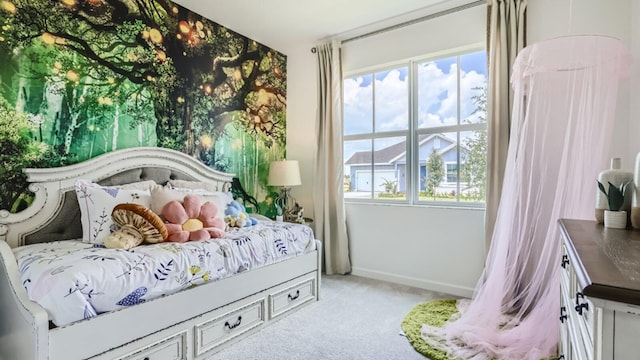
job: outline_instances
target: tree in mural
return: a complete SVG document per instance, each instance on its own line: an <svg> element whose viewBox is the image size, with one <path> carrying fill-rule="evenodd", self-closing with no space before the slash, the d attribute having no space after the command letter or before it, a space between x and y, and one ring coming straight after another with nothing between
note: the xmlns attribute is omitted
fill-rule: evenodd
<svg viewBox="0 0 640 360"><path fill-rule="evenodd" d="M0 99L0 150L0 164L3 164L0 168L0 209L7 209L15 212L26 207L28 200L22 197L23 190L21 185L26 181L25 176L21 170L25 167L36 166L46 153L46 146L39 146L29 140L29 135L31 127L25 116L16 112L10 108L6 102Z"/></svg>
<svg viewBox="0 0 640 360"><path fill-rule="evenodd" d="M12 82L11 90L0 88L0 96L6 98L19 112L42 115L46 121L35 133L54 149L62 163L74 163L121 147L123 131L130 131L136 141L129 141L126 146L156 145L179 150L198 157L207 164L220 170L230 171L234 160L229 157L235 151L243 153L243 160L252 163L254 176L244 175L255 183L266 183L266 167L271 159L259 152L274 146L284 152L286 100L286 57L166 0L66 0L52 1L0 0L0 58L3 62L0 80ZM222 139L228 139L227 152L217 144ZM248 166L234 164L243 173ZM238 137L248 140L237 144ZM252 149L243 149L249 142ZM121 129L124 123L130 129Z"/></svg>

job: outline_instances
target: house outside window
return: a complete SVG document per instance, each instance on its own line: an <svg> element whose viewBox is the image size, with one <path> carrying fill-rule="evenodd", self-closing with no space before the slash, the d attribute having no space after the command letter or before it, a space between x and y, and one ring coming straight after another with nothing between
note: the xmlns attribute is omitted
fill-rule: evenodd
<svg viewBox="0 0 640 360"><path fill-rule="evenodd" d="M352 201L394 202L416 204L444 203L465 206L480 206L484 205L486 170L486 52L477 49L453 52L445 56L409 61L377 70L349 75L344 79L344 130L345 200Z"/></svg>

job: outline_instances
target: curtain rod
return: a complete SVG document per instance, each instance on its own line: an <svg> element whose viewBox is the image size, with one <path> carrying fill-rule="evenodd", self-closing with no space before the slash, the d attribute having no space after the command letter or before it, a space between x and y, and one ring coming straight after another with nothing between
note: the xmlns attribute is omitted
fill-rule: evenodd
<svg viewBox="0 0 640 360"><path fill-rule="evenodd" d="M353 41L358 40L401 28L432 19L478 6L487 4L487 0L478 0L473 2L448 9L407 21L394 25L386 27L363 34L342 40L341 43L344 44ZM317 51L316 47L312 47L310 52L314 53Z"/></svg>
<svg viewBox="0 0 640 360"><path fill-rule="evenodd" d="M393 25L367 33L343 40L342 39L342 44L376 35L401 28L432 19L471 8L476 6L483 5L487 4L487 0L478 0L473 2L448 9L407 21L394 25Z"/></svg>

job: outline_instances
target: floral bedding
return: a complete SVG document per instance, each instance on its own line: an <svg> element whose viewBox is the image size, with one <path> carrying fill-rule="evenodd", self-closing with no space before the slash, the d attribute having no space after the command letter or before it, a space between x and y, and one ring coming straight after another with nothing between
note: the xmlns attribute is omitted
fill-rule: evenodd
<svg viewBox="0 0 640 360"><path fill-rule="evenodd" d="M140 246L129 250L107 249L95 244L89 244L74 240L36 244L19 247L14 249L24 286L31 300L46 308L50 319L55 325L60 326L121 308L134 305L183 290L310 252L316 248L312 230L308 226L281 222L263 221L254 226L242 228L233 228L227 232L224 238L182 243L164 243Z"/></svg>

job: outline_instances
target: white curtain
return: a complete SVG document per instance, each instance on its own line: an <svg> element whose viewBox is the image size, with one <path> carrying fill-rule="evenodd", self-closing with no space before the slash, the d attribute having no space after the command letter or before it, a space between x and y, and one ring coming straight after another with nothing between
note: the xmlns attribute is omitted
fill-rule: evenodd
<svg viewBox="0 0 640 360"><path fill-rule="evenodd" d="M518 53L526 44L526 38L525 33L527 0L488 0L488 31L487 36L488 58L488 94L487 98L488 144L485 229L487 249L489 248L494 226L501 193L508 147L511 118L511 109L513 102L513 91L510 85L510 80L513 64Z"/></svg>
<svg viewBox="0 0 640 360"><path fill-rule="evenodd" d="M593 219L597 175L606 165L611 153L617 93L620 79L628 74L630 57L624 46L619 40L604 36L590 36L584 35L558 38L531 45L520 52L514 65L512 79L514 99L510 137L501 201L486 266L473 298L466 308L461 308L461 317L439 328L423 325L423 339L447 351L450 358L475 359L517 359L538 360L557 356L560 305L559 301L560 235L557 221L561 218Z"/></svg>
<svg viewBox="0 0 640 360"><path fill-rule="evenodd" d="M314 211L316 236L323 242L325 271L328 274L345 274L351 272L351 265L349 255L349 246L345 216L344 193L343 144L342 91L341 48L338 42L334 41L316 47L318 69L318 112L316 120L317 150L314 191Z"/></svg>

